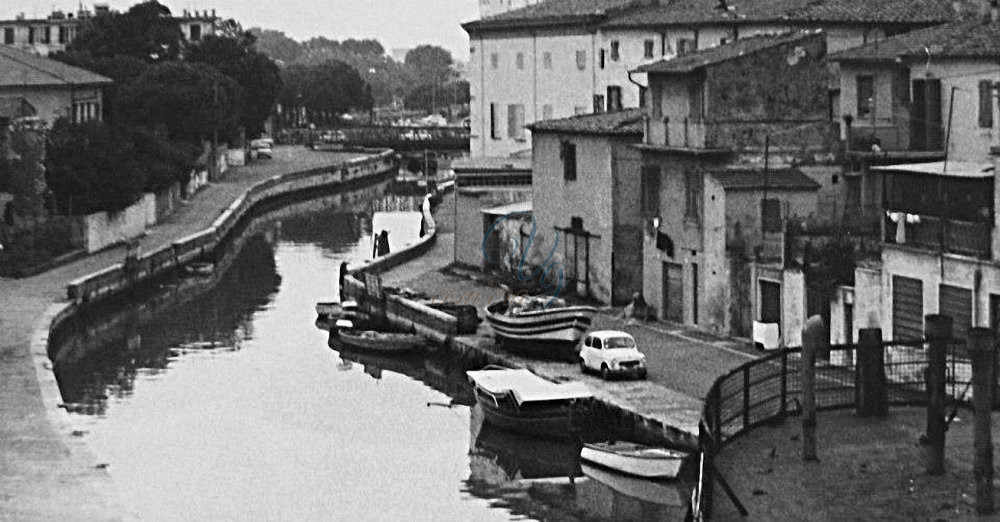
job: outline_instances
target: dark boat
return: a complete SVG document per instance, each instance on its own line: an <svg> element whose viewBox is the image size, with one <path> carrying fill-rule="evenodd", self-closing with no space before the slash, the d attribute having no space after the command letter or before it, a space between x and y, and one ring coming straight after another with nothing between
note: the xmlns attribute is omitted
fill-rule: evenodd
<svg viewBox="0 0 1000 522"><path fill-rule="evenodd" d="M474 392L477 402L482 407L486 422L501 428L526 434L555 438L570 438L576 436L575 419L584 413L583 407L594 396L582 382L556 383L543 378L525 369L513 369L488 366L485 370L466 372L474 387Z"/></svg>
<svg viewBox="0 0 1000 522"><path fill-rule="evenodd" d="M410 352L423 347L427 341L420 334L406 333L383 332L371 330L361 330L349 328L339 328L335 334L338 341L350 347L355 349L386 353L395 353Z"/></svg>

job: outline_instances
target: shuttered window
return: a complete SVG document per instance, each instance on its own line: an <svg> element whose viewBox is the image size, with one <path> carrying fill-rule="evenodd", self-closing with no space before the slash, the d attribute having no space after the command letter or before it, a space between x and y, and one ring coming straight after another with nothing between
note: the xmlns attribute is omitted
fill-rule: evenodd
<svg viewBox="0 0 1000 522"><path fill-rule="evenodd" d="M986 128L991 128L993 125L993 94L992 83L988 80L979 81L979 113L978 115L979 127Z"/></svg>
<svg viewBox="0 0 1000 522"><path fill-rule="evenodd" d="M947 285L939 285L939 314L951 316L953 328L952 330L954 339L966 339L969 328L972 326L972 294L971 290Z"/></svg>
<svg viewBox="0 0 1000 522"><path fill-rule="evenodd" d="M923 303L922 280L900 276L892 276L892 306L893 320L893 340L919 339L923 338Z"/></svg>

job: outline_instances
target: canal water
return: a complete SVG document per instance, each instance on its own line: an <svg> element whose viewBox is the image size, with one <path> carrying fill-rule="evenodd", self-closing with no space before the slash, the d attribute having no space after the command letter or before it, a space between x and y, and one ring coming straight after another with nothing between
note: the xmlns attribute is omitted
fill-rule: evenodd
<svg viewBox="0 0 1000 522"><path fill-rule="evenodd" d="M680 516L671 502L603 484L582 474L576 445L533 440L493 429L482 421L464 377L463 362L443 351L418 356L382 357L331 349L327 332L316 327L315 302L336 298L339 263L371 259L373 234L387 229L393 252L418 238L420 229L419 199L389 196L355 213L324 208L278 221L263 234L249 236L222 278L203 293L141 321L117 320L126 311L88 317L88 337L99 345L55 368L66 406L84 425L82 434L101 463L106 464L130 516L146 520L672 520Z"/></svg>

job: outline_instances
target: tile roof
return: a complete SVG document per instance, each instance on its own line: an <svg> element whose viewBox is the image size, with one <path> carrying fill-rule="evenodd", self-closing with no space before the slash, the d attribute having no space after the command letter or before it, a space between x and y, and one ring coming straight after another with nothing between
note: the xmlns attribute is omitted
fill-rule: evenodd
<svg viewBox="0 0 1000 522"><path fill-rule="evenodd" d="M801 170L794 168L773 169L765 173L764 169L738 168L730 168L710 172L712 176L722 185L725 190L751 190L767 188L777 190L816 190L820 189L820 184L805 174Z"/></svg>
<svg viewBox="0 0 1000 522"><path fill-rule="evenodd" d="M537 121L527 127L534 132L557 132L587 134L620 135L640 135L644 133L643 117L641 109L626 109L620 111L581 115L567 118Z"/></svg>
<svg viewBox="0 0 1000 522"><path fill-rule="evenodd" d="M630 6L637 3L645 3L650 0L545 0L535 4L482 19L465 23L461 26L468 31L474 31L480 29L499 29L542 25L561 24L591 20L602 18L610 11Z"/></svg>
<svg viewBox="0 0 1000 522"><path fill-rule="evenodd" d="M688 73L707 66L758 52L762 50L796 41L820 34L816 32L796 32L794 33L783 33L775 35L759 35L740 39L730 43L679 55L675 57L643 65L637 68L634 72L670 73Z"/></svg>
<svg viewBox="0 0 1000 522"><path fill-rule="evenodd" d="M894 61L898 58L915 58L926 59L929 51L931 57L970 58L991 58L1000 57L1000 23L977 19L950 23L898 35L887 39L831 54L828 59L835 61Z"/></svg>
<svg viewBox="0 0 1000 522"><path fill-rule="evenodd" d="M78 85L90 85L112 83L111 79L86 70L68 65L61 62L22 51L8 46L0 45L0 87L47 86Z"/></svg>

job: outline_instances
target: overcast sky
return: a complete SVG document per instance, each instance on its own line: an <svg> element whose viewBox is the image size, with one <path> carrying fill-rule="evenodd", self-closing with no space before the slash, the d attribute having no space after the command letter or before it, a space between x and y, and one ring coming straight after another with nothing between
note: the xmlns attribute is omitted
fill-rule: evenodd
<svg viewBox="0 0 1000 522"><path fill-rule="evenodd" d="M237 19L246 29L255 26L280 30L299 41L318 35L337 40L352 38L376 38L390 53L393 48L411 48L422 43L439 45L451 51L455 59L468 60L468 37L459 24L479 17L477 0L159 0L176 14L185 9L201 11L215 9L218 16ZM12 19L18 12L23 12L29 17L46 17L54 8L74 12L80 3L73 0L3 0L0 4L0 19ZM125 10L138 0L102 0L116 9ZM91 10L94 0L86 0L83 5Z"/></svg>

